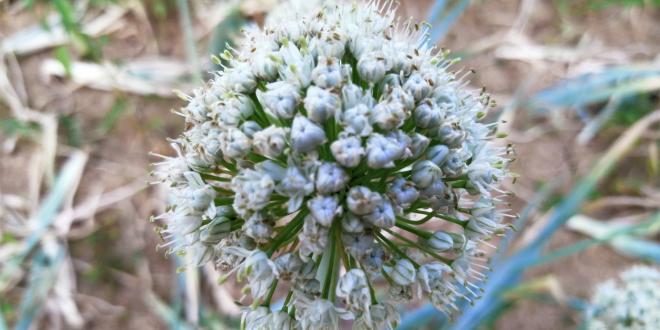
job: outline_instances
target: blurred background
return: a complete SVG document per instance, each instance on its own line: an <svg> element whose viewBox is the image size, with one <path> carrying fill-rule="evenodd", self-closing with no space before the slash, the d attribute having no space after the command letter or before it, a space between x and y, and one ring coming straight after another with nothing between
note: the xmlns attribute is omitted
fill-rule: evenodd
<svg viewBox="0 0 660 330"><path fill-rule="evenodd" d="M172 155L167 139L183 131L183 120L171 112L184 104L176 95L201 85L215 68L210 58L236 39L245 25L261 23L278 0L215 1L209 0L0 0L0 329L57 329L61 328L118 329L194 328L237 329L241 312L232 301L233 288L216 285L218 275L212 267L181 270L182 261L159 250L158 224L148 220L164 210L164 198L160 187L149 185L150 164L159 160L149 153ZM495 0L485 1L401 0L398 14L433 23L430 40L463 60L454 67L473 70L469 80L474 88L485 86L499 105L489 120L500 121L499 135L516 148L513 170L519 177L510 185L512 210L519 215L492 262L494 270L483 298L462 317L449 322L428 305L408 306L401 329L473 328L570 329L582 325L582 312L595 285L636 263L660 263L660 0Z"/></svg>

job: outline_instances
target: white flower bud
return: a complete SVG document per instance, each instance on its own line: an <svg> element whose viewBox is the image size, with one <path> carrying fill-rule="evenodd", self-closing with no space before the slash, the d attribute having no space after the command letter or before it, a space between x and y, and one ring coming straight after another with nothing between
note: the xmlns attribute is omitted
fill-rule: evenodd
<svg viewBox="0 0 660 330"><path fill-rule="evenodd" d="M373 124L384 130L389 131L399 127L403 124L407 116L404 108L402 104L398 102L383 101L376 105L371 113L371 117L370 119Z"/></svg>
<svg viewBox="0 0 660 330"><path fill-rule="evenodd" d="M258 243L267 243L273 235L273 226L267 222L262 213L255 213L244 223L243 227L245 230L245 234L251 238Z"/></svg>
<svg viewBox="0 0 660 330"><path fill-rule="evenodd" d="M395 283L392 283L389 290L387 290L387 294L388 294L390 299L403 303L408 302L412 299L412 286L408 285L399 285Z"/></svg>
<svg viewBox="0 0 660 330"><path fill-rule="evenodd" d="M454 245L453 239L451 235L444 231L440 230L435 232L434 232L432 236L427 240L427 244L432 248L441 252L447 251L453 249Z"/></svg>
<svg viewBox="0 0 660 330"><path fill-rule="evenodd" d="M276 158L282 154L286 146L286 141L287 129L275 126L270 126L265 129L254 134L253 139L253 147L256 153L260 154L267 157Z"/></svg>
<svg viewBox="0 0 660 330"><path fill-rule="evenodd" d="M222 132L220 136L221 146L222 152L224 156L230 158L234 159L238 159L243 157L247 155L250 150L251 146L251 141L247 135L237 128L230 128L227 130Z"/></svg>
<svg viewBox="0 0 660 330"><path fill-rule="evenodd" d="M317 299L306 305L302 312L300 318L300 324L302 329L307 330L317 329L322 330L339 329L339 315L336 308L332 302L322 299Z"/></svg>
<svg viewBox="0 0 660 330"><path fill-rule="evenodd" d="M414 111L414 118L416 126L420 128L434 128L440 126L442 122L442 115L441 111L437 108L433 100L427 99L417 106Z"/></svg>
<svg viewBox="0 0 660 330"><path fill-rule="evenodd" d="M309 152L315 150L320 145L326 141L325 131L318 125L306 118L300 115L299 115L294 118L291 131L291 147L298 152Z"/></svg>
<svg viewBox="0 0 660 330"><path fill-rule="evenodd" d="M291 213L299 209L302 204L304 196L311 194L314 190L314 183L299 169L295 166L290 165L287 169L285 175L275 189L278 194L289 197L288 210Z"/></svg>
<svg viewBox="0 0 660 330"><path fill-rule="evenodd" d="M415 101L419 101L427 97L431 93L432 89L429 83L419 74L412 74L407 80L403 87L404 89L414 97Z"/></svg>
<svg viewBox="0 0 660 330"><path fill-rule="evenodd" d="M455 91L450 88L442 86L437 88L433 91L432 97L437 105L442 111L444 113L451 113L455 112L458 107L458 99L456 95L456 91Z"/></svg>
<svg viewBox="0 0 660 330"><path fill-rule="evenodd" d="M371 111L367 105L362 104L358 104L353 107L347 109L342 115L342 125L344 126L345 132L356 135L361 136L368 136L373 130L371 123Z"/></svg>
<svg viewBox="0 0 660 330"><path fill-rule="evenodd" d="M364 80L368 82L375 83L379 82L385 75L390 68L389 63L383 55L378 53L373 52L363 55L358 62L357 67L360 77Z"/></svg>
<svg viewBox="0 0 660 330"><path fill-rule="evenodd" d="M435 180L428 186L424 188L420 191L421 195L425 197L443 196L446 191L447 187L442 180Z"/></svg>
<svg viewBox="0 0 660 330"><path fill-rule="evenodd" d="M330 227L334 218L342 213L342 208L336 196L318 196L308 201L307 205L313 218L321 225L326 227Z"/></svg>
<svg viewBox="0 0 660 330"><path fill-rule="evenodd" d="M368 312L371 304L371 296L365 273L361 270L355 268L350 270L339 279L336 289L336 294L338 298L343 298L349 310L360 312Z"/></svg>
<svg viewBox="0 0 660 330"><path fill-rule="evenodd" d="M256 87L256 80L253 74L249 64L245 62L236 62L232 68L225 71L224 76L221 77L226 83L229 88L235 92L248 94L254 91Z"/></svg>
<svg viewBox="0 0 660 330"><path fill-rule="evenodd" d="M374 248L375 244L374 238L372 234L368 232L363 232L361 233L342 233L341 238L342 238L342 242L347 253L357 258L362 258Z"/></svg>
<svg viewBox="0 0 660 330"><path fill-rule="evenodd" d="M317 221L315 217L309 215L305 218L304 222L302 234L299 235L300 245L298 251L299 255L304 262L307 262L311 260L316 260L318 256L322 255L328 243L329 228L323 226Z"/></svg>
<svg viewBox="0 0 660 330"><path fill-rule="evenodd" d="M426 154L428 160L429 160L438 166L442 166L447 158L450 152L448 147L444 145L435 145L428 150Z"/></svg>
<svg viewBox="0 0 660 330"><path fill-rule="evenodd" d="M199 238L202 243L208 245L214 245L218 244L221 240L228 236L231 231L231 220L227 218L223 217L217 217L209 223L201 227L200 228L200 236Z"/></svg>
<svg viewBox="0 0 660 330"><path fill-rule="evenodd" d="M472 164L468 167L468 171L469 185L474 188L473 194L480 193L488 195L491 187L495 180L495 171L489 164L485 164Z"/></svg>
<svg viewBox="0 0 660 330"><path fill-rule="evenodd" d="M212 116L216 119L219 126L222 127L238 127L240 123L249 117L253 111L253 105L250 99L241 95L242 96L233 97L223 102L219 103L218 107L213 111Z"/></svg>
<svg viewBox="0 0 660 330"><path fill-rule="evenodd" d="M314 67L314 58L309 54L303 54L293 42L287 41L280 50L281 56L285 64L280 67L280 76L285 80L301 88L304 88L310 85L311 81L311 73Z"/></svg>
<svg viewBox="0 0 660 330"><path fill-rule="evenodd" d="M204 100L205 95L204 90L200 89L195 89L193 92L193 96L190 101L182 110L186 117L188 119L195 122L203 122L208 119L209 112L209 108Z"/></svg>
<svg viewBox="0 0 660 330"><path fill-rule="evenodd" d="M365 187L361 186L357 186L351 188L348 193L346 200L347 205L350 211L351 212L356 215L365 215L369 214L373 212L377 204L381 204L382 197L377 193L372 191Z"/></svg>
<svg viewBox="0 0 660 330"><path fill-rule="evenodd" d="M367 155L367 163L370 168L376 169L394 167L394 161L399 159L404 155L405 149L398 141L389 139L382 135L374 132L367 141L366 153Z"/></svg>
<svg viewBox="0 0 660 330"><path fill-rule="evenodd" d="M348 212L343 216L342 222L342 230L347 233L361 233L364 231L365 227L361 219L357 216L352 213Z"/></svg>
<svg viewBox="0 0 660 330"><path fill-rule="evenodd" d="M416 162L413 168L413 172L411 178L417 187L423 189L431 186L434 182L442 179L442 170L436 165L432 162L427 160Z"/></svg>
<svg viewBox="0 0 660 330"><path fill-rule="evenodd" d="M279 279L288 281L292 279L301 269L303 265L302 261L297 254L293 253L284 253L276 258L274 261L277 267Z"/></svg>
<svg viewBox="0 0 660 330"><path fill-rule="evenodd" d="M399 149L403 150L402 154L399 159L406 159L412 156L412 153L410 148L412 141L411 137L404 132L400 130L395 130L387 133L386 138L395 143L396 143Z"/></svg>
<svg viewBox="0 0 660 330"><path fill-rule="evenodd" d="M463 153L458 150L452 150L442 166L442 171L449 177L456 177L461 175L467 170L467 166L466 161L469 157L469 155Z"/></svg>
<svg viewBox="0 0 660 330"><path fill-rule="evenodd" d="M263 106L266 111L275 117L283 119L289 119L293 117L301 97L297 87L287 82L281 81L270 83L266 86L267 90L265 92L257 90L256 94L259 101Z"/></svg>
<svg viewBox="0 0 660 330"><path fill-rule="evenodd" d="M339 97L327 90L314 86L308 88L304 103L308 118L318 123L323 123L328 119L336 116L341 107Z"/></svg>
<svg viewBox="0 0 660 330"><path fill-rule="evenodd" d="M454 122L445 122L437 129L436 136L442 143L452 148L459 148L466 137L467 133L462 129L458 123Z"/></svg>
<svg viewBox="0 0 660 330"><path fill-rule="evenodd" d="M316 179L316 188L319 193L324 194L333 193L338 192L344 188L350 179L347 173L339 166L335 163L326 162L322 164L319 168L317 172Z"/></svg>
<svg viewBox="0 0 660 330"><path fill-rule="evenodd" d="M407 92L401 87L393 87L385 96L387 101L391 103L397 103L401 104L403 108L403 111L406 115L406 119L415 106L415 101L414 97Z"/></svg>
<svg viewBox="0 0 660 330"><path fill-rule="evenodd" d="M411 138L410 149L412 153L412 158L419 158L431 143L431 140L425 136L418 133L413 133Z"/></svg>
<svg viewBox="0 0 660 330"><path fill-rule="evenodd" d="M278 66L282 61L277 52L269 50L261 50L254 54L252 58L251 67L253 74L257 77L263 79L267 81L272 81L277 77L278 73Z"/></svg>
<svg viewBox="0 0 660 330"><path fill-rule="evenodd" d="M375 205L372 212L363 216L363 219L368 223L376 227L383 228L389 228L395 225L396 217L391 202L386 198L380 198L380 202Z"/></svg>
<svg viewBox="0 0 660 330"><path fill-rule="evenodd" d="M318 52L319 57L329 57L342 58L344 54L346 45L345 38L341 34L336 31L323 31L320 37L313 40L316 42L311 45L317 47L311 47Z"/></svg>
<svg viewBox="0 0 660 330"><path fill-rule="evenodd" d="M400 87L402 83L401 76L400 74L394 73L390 73L392 74L387 74L383 79L378 85L380 90L383 91L389 91L393 89L393 88Z"/></svg>
<svg viewBox="0 0 660 330"><path fill-rule="evenodd" d="M258 306L243 313L241 319L241 327L247 329L264 329L268 328L270 320L269 308L261 306Z"/></svg>
<svg viewBox="0 0 660 330"><path fill-rule="evenodd" d="M257 211L262 209L269 203L272 192L275 187L275 184L271 177L261 172L249 169L244 169L235 177L231 180L231 189L235 192L234 203L234 209L240 214L246 214L247 211Z"/></svg>
<svg viewBox="0 0 660 330"><path fill-rule="evenodd" d="M283 311L276 311L271 313L268 319L267 329L296 329L296 322L287 312ZM252 328L246 328L249 329L254 329Z"/></svg>
<svg viewBox="0 0 660 330"><path fill-rule="evenodd" d="M246 259L241 268L237 274L237 278L240 280L246 276L248 280L251 296L255 299L261 299L265 297L268 292L271 285L278 275L276 266L274 262L270 260L265 252L258 250L254 250Z"/></svg>
<svg viewBox="0 0 660 330"><path fill-rule="evenodd" d="M342 75L340 61L336 58L331 57L329 58L321 56L318 59L318 63L312 72L312 80L317 87L324 88L332 88L340 86L342 82Z"/></svg>
<svg viewBox="0 0 660 330"><path fill-rule="evenodd" d="M449 266L443 263L436 262L432 262L420 266L417 275L418 280L423 291L427 293L430 293L434 291L438 291L445 290L447 286L448 282L446 279L447 275L451 274L452 270Z"/></svg>
<svg viewBox="0 0 660 330"><path fill-rule="evenodd" d="M189 185L183 192L182 198L183 198L185 205L199 211L204 211L211 205L216 195L215 190L209 185L205 184L200 175L195 172L190 171L184 173L184 176L187 180Z"/></svg>
<svg viewBox="0 0 660 330"><path fill-rule="evenodd" d="M389 187L387 193L390 198L398 205L404 208L407 208L419 198L419 193L415 187L414 183L411 182L399 177L394 180Z"/></svg>
<svg viewBox="0 0 660 330"><path fill-rule="evenodd" d="M331 145L331 151L336 161L343 166L351 168L359 165L361 158L365 155L365 151L361 144L360 138L356 137L347 137L334 141Z"/></svg>
<svg viewBox="0 0 660 330"><path fill-rule="evenodd" d="M182 235L186 235L191 233L198 229L201 225L203 220L202 218L202 214L185 208L179 208L174 213L168 214L168 223L167 232L178 233Z"/></svg>
<svg viewBox="0 0 660 330"><path fill-rule="evenodd" d="M416 269L412 262L405 258L397 260L395 266L383 266L384 271L395 284L402 286L406 286L410 285L414 283L416 278Z"/></svg>
<svg viewBox="0 0 660 330"><path fill-rule="evenodd" d="M240 130L247 136L251 139L254 137L254 134L262 130L262 129L258 123L254 121L246 121L240 126Z"/></svg>
<svg viewBox="0 0 660 330"><path fill-rule="evenodd" d="M361 264L365 267L366 271L370 273L375 273L379 272L382 268L384 263L389 257L383 249L382 245L378 244L378 245L373 246L371 250L361 252L361 254L355 257L361 257L360 260Z"/></svg>
<svg viewBox="0 0 660 330"><path fill-rule="evenodd" d="M400 316L396 307L387 301L385 301L380 303L371 305L369 308L369 313L364 313L361 317L357 319L354 327L358 329L396 329L400 322ZM368 314L369 318L366 317Z"/></svg>
<svg viewBox="0 0 660 330"><path fill-rule="evenodd" d="M354 84L351 83L344 85L341 91L343 109L347 110L356 106L360 104L367 106L368 108L372 107L375 101L371 95L370 91L364 89Z"/></svg>

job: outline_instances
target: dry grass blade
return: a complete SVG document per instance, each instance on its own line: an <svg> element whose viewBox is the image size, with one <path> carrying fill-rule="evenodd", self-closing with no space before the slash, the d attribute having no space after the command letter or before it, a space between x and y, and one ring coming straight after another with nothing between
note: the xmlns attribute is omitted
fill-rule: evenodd
<svg viewBox="0 0 660 330"><path fill-rule="evenodd" d="M51 15L47 21L45 28L43 24L36 24L13 34L1 41L0 46L0 51L7 53L13 53L17 55L26 55L50 48L66 44L70 42L70 36L59 20L59 16L55 15ZM126 12L126 9L118 6L110 6L105 9L103 13L83 23L82 27L82 31L89 36L96 37L104 35L115 31L123 26L121 18Z"/></svg>
<svg viewBox="0 0 660 330"><path fill-rule="evenodd" d="M157 95L165 97L175 97L173 90L189 91L192 87L185 83L190 72L186 64L178 61L162 58L153 58L133 61L120 66L109 63L98 64L87 62L75 62L71 64L71 80L76 84L90 88L108 91L113 91L117 90L140 95ZM48 80L51 76L62 77L67 77L66 68L60 62L53 59L43 61L41 71L44 79Z"/></svg>

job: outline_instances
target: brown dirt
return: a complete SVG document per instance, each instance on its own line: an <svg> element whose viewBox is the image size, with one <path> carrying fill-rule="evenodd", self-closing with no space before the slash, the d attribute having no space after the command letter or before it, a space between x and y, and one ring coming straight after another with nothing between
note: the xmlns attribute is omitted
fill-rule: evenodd
<svg viewBox="0 0 660 330"><path fill-rule="evenodd" d="M40 62L52 54L48 51L20 59L32 106L43 111L77 116L81 121L83 140L92 154L78 194L78 200L102 187L107 190L121 186L135 180L147 180L148 165L157 159L148 156L149 151L166 154L171 153L165 138L175 136L182 130L182 122L169 111L181 105L179 100L141 97L76 88L64 81L42 82L39 73ZM98 229L89 237L70 241L71 252L77 263L78 286L80 293L101 298L124 309L118 313L106 313L82 304L83 315L92 320L86 327L102 329L141 329L164 328L164 324L145 303L145 291L150 284L163 299L170 299L174 282L173 265L154 249L159 239L147 219L161 208L155 189L148 189L96 215ZM633 57L638 60L647 60L660 51L660 11L612 8L575 15L561 14L550 1L535 1L536 5L530 16L525 32L534 42L547 45L575 46L580 36L587 35L614 49L631 49L638 44L656 51L636 51ZM593 154L602 151L604 146L594 143L584 147L575 147L574 138L580 127L570 114L564 122L574 124L556 128L555 133L524 143L517 143L517 161L514 169L522 177L517 181L521 191L531 191L540 183L563 178L568 179L563 191L570 186L571 179L586 171L594 158ZM554 263L532 269L526 277L551 274L559 280L564 291L570 296L587 298L594 284L611 277L635 261L612 252L608 247L596 247ZM495 33L506 31L518 15L520 1L495 0L475 2L465 13L441 45L458 52ZM158 48L151 44L151 30L145 22L131 15L126 28L112 35L103 50L107 60L118 61L159 54L183 57L177 23L160 25L156 32L160 41ZM474 87L485 86L496 95L510 96L516 91L532 69L526 62L497 60L491 51L466 56L462 66L477 69L471 80ZM575 327L578 315L568 308L557 304L525 300L497 321L497 329L561 329ZM0 185L3 193L25 194L24 169L34 146L28 141L23 141L12 155L4 155L0 165ZM93 131L118 97L127 97L129 106L108 136L97 139ZM0 35L7 35L35 21L31 14L24 12L10 18L0 12ZM529 88L536 90L554 83L566 68L561 64L554 64L543 69ZM402 1L402 15L423 18L428 10L429 0L416 1ZM569 245L585 237L562 229L553 239L549 247L554 248ZM151 274L152 283L146 283L140 274L145 271ZM521 121L516 127L530 126L528 121ZM6 111L0 108L0 116L6 116ZM522 201L516 200L513 205L524 205ZM140 269L145 263L150 269Z"/></svg>

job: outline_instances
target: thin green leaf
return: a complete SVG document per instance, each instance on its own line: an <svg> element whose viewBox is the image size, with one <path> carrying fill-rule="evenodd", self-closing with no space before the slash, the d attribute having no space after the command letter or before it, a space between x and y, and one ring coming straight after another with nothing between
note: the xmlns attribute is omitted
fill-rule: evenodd
<svg viewBox="0 0 660 330"><path fill-rule="evenodd" d="M98 137L102 137L112 130L119 118L123 114L127 107L128 102L126 98L120 96L116 99L111 108L105 115L101 122L96 129Z"/></svg>
<svg viewBox="0 0 660 330"><path fill-rule="evenodd" d="M225 18L214 28L210 41L209 48L209 54L217 56L225 50L227 45L232 46L236 38L240 35L240 31L247 22L247 21L243 16L238 5L237 7L232 8ZM220 70L221 66L217 63L214 63L214 70Z"/></svg>
<svg viewBox="0 0 660 330"><path fill-rule="evenodd" d="M532 96L528 102L530 110L538 114L544 114L553 108L565 108L578 107L598 102L605 101L614 95L621 97L660 89L660 68L657 64L647 65L625 66L610 68L598 73L587 74L563 81Z"/></svg>
<svg viewBox="0 0 660 330"><path fill-rule="evenodd" d="M500 264L496 270L485 283L481 284L484 290L484 296L476 302L474 306L467 308L459 320L453 325L451 329L471 329L475 328L491 315L502 303L502 292L516 283L521 279L525 270L532 261L540 256L541 252L551 237L570 217L576 213L581 205L587 198L599 182L609 174L619 160L630 150L641 135L652 125L660 121L660 109L643 118L625 132L596 164L586 177L582 178L570 193L550 214L546 225L532 241L506 261Z"/></svg>
<svg viewBox="0 0 660 330"><path fill-rule="evenodd" d="M78 148L82 145L82 137L81 126L79 118L74 115L64 115L59 117L59 123L63 129L66 139L66 143L70 146Z"/></svg>
<svg viewBox="0 0 660 330"><path fill-rule="evenodd" d="M451 28L458 20L462 14L467 8L470 2L469 0L458 0L448 11L446 14L439 19L430 20L430 23L433 25L429 32L430 35L428 43L433 45L444 38ZM446 4L441 3L436 10L440 8L440 13ZM432 14L437 17L439 15L437 12ZM438 2L444 2L443 0Z"/></svg>
<svg viewBox="0 0 660 330"><path fill-rule="evenodd" d="M179 13L179 19L182 31L183 31L185 48L187 60L191 69L194 81L198 82L202 82L201 70L201 66L198 58L193 31L191 14L190 13L189 4L187 0L177 0L177 5Z"/></svg>
<svg viewBox="0 0 660 330"><path fill-rule="evenodd" d="M0 129L6 134L10 136L17 135L23 137L31 137L35 135L39 130L39 125L32 123L27 123L14 118L9 118L5 119L0 119Z"/></svg>
<svg viewBox="0 0 660 330"><path fill-rule="evenodd" d="M65 46L61 46L57 48L56 48L54 52L55 58L61 63L65 70L66 76L67 78L71 78L72 72L72 61L70 53L68 49L69 48L63 47Z"/></svg>

